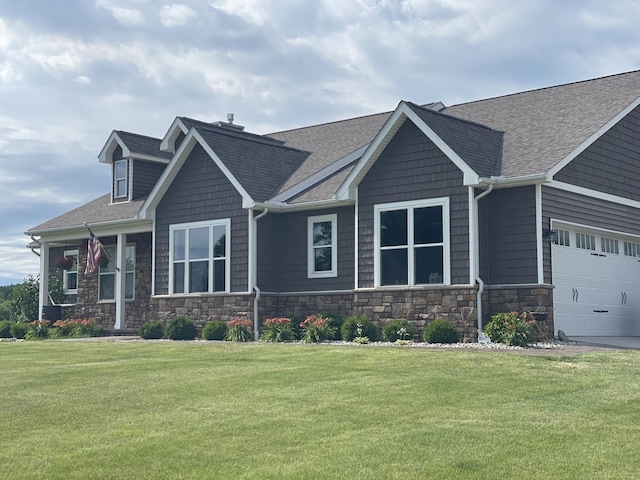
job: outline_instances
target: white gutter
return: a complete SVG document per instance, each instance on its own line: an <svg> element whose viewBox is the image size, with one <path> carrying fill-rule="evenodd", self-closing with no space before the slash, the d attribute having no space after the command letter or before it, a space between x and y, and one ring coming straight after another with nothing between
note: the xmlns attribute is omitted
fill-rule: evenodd
<svg viewBox="0 0 640 480"><path fill-rule="evenodd" d="M478 343L489 343L490 341L488 337L482 332L482 295L484 291L485 284L480 277L479 248L479 237L478 235L474 247L476 251L474 268L475 272L475 279L479 286L476 300L477 308L477 321ZM475 228L479 234L478 213L479 200L488 195L493 190L494 182L490 180L488 183L488 187L485 191L474 197L474 206Z"/></svg>
<svg viewBox="0 0 640 480"><path fill-rule="evenodd" d="M258 305L261 292L257 284L257 221L268 213L269 209L265 208L261 213L253 218L254 227L252 233L253 238L252 241L253 256L252 260L253 266L250 266L252 272L251 276L253 285L252 288L256 293L254 300L253 311L254 337L255 341L259 341Z"/></svg>

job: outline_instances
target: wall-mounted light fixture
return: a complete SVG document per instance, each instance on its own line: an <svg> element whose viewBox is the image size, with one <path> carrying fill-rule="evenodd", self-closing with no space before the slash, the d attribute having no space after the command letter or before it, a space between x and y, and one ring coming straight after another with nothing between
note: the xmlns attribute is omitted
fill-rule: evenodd
<svg viewBox="0 0 640 480"><path fill-rule="evenodd" d="M555 243L557 238L557 233L555 230L551 230L546 228L543 228L543 238L551 243Z"/></svg>

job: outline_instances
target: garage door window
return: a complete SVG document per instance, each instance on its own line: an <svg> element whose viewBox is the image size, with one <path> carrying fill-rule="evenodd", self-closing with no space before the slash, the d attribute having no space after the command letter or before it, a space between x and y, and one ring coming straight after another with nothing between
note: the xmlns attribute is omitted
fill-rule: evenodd
<svg viewBox="0 0 640 480"><path fill-rule="evenodd" d="M576 244L577 248L582 249L591 250L596 251L595 242L595 236L581 233L576 233Z"/></svg>
<svg viewBox="0 0 640 480"><path fill-rule="evenodd" d="M569 231L565 230L557 229L555 238L554 242L556 245L565 246L570 246L570 236Z"/></svg>
<svg viewBox="0 0 640 480"><path fill-rule="evenodd" d="M640 257L640 244L629 242L624 242L624 254L625 256L636 257Z"/></svg>
<svg viewBox="0 0 640 480"><path fill-rule="evenodd" d="M618 240L607 238L601 237L601 251L604 253L619 254L619 247Z"/></svg>

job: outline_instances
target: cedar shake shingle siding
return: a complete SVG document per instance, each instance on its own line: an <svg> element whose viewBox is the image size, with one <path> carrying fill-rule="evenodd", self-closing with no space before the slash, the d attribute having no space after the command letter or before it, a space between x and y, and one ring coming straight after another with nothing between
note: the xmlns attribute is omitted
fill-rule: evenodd
<svg viewBox="0 0 640 480"><path fill-rule="evenodd" d="M231 292L246 292L248 287L248 215L246 210L242 209L242 200L240 195L200 145L197 145L186 160L182 168L160 202L156 211L156 294L168 294L169 252L169 225L229 218L231 222Z"/></svg>
<svg viewBox="0 0 640 480"><path fill-rule="evenodd" d="M603 135L553 177L556 180L633 200L640 201L640 145L640 106L635 109Z"/></svg>
<svg viewBox="0 0 640 480"><path fill-rule="evenodd" d="M410 121L405 121L392 140L363 179L358 188L359 221L358 225L359 241L359 288L370 288L374 286L373 232L374 224L374 205L386 203L444 197L448 197L450 202L451 274L451 284L469 284L468 190L463 184L463 173Z"/></svg>
<svg viewBox="0 0 640 480"><path fill-rule="evenodd" d="M137 160L133 160L133 174L132 178L133 184L133 192L132 199L135 199L147 196L151 191L160 177L166 165L159 163Z"/></svg>
<svg viewBox="0 0 640 480"><path fill-rule="evenodd" d="M490 239L486 253L487 276L484 280L490 284L524 284L537 283L536 238L535 186L520 187L495 190L480 201L486 204L487 215L483 220Z"/></svg>
<svg viewBox="0 0 640 480"><path fill-rule="evenodd" d="M350 290L354 287L353 267L354 263L354 211L352 207L301 212L279 215L278 219L279 223L278 231L279 247L277 247L279 262L278 272L280 273L278 282L279 292ZM337 213L338 242L337 246L338 258L338 276L326 278L308 278L308 240L307 236L308 220L310 216L324 215Z"/></svg>
<svg viewBox="0 0 640 480"><path fill-rule="evenodd" d="M258 266L257 268L258 274L257 283L259 288L265 292L278 292L278 264L279 258L277 245L279 241L278 230L279 220L280 216L269 212L266 216L257 221L257 235L258 239L257 248L257 252L258 256L257 261Z"/></svg>

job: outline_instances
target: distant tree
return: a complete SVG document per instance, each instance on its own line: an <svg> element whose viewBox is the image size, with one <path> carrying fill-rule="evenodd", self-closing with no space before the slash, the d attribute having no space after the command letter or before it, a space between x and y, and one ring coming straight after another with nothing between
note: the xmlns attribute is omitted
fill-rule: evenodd
<svg viewBox="0 0 640 480"><path fill-rule="evenodd" d="M22 284L18 285L13 291L9 300L11 307L13 318L22 321L31 321L39 318L39 278L29 275Z"/></svg>

